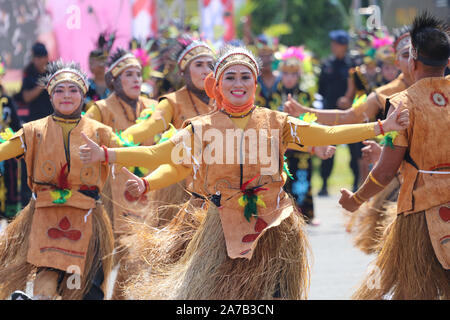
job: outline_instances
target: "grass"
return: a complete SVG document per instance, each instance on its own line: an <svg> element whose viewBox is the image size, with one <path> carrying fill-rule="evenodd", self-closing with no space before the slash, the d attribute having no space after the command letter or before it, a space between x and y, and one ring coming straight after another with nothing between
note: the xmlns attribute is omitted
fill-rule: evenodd
<svg viewBox="0 0 450 320"><path fill-rule="evenodd" d="M354 177L349 165L351 157L349 149L346 145L339 145L336 150L334 160L333 168L330 176L328 180L328 194L340 194L340 188L346 188L350 190L352 189ZM312 161L313 165L312 181L311 182L313 195L317 195L321 188L323 183L322 179L320 175L320 168L321 160L314 156Z"/></svg>

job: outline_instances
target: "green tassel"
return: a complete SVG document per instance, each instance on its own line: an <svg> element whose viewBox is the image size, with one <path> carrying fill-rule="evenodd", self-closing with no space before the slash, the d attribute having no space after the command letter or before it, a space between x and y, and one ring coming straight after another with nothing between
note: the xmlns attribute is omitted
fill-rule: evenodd
<svg viewBox="0 0 450 320"><path fill-rule="evenodd" d="M244 216L249 223L250 221L250 219L252 216L257 217L257 203L256 205L257 200L257 196L255 195L248 196L244 194L244 200L248 201L244 209Z"/></svg>
<svg viewBox="0 0 450 320"><path fill-rule="evenodd" d="M139 167L134 167L133 173L137 176L139 177L143 177L144 175L144 174L140 169Z"/></svg>
<svg viewBox="0 0 450 320"><path fill-rule="evenodd" d="M66 198L69 194L69 190L63 189L65 190L59 190L59 189L57 190L61 197L53 201L53 203L58 204L63 204L67 202L67 200Z"/></svg>
<svg viewBox="0 0 450 320"><path fill-rule="evenodd" d="M396 131L392 131L390 132L386 133L383 139L380 143L380 145L388 146L389 147L393 149L394 149L394 147L393 142L398 134L398 132Z"/></svg>
<svg viewBox="0 0 450 320"><path fill-rule="evenodd" d="M122 146L127 147L139 146L141 144L135 144L126 140L122 137L122 131L117 132L116 130L115 134L122 143Z"/></svg>
<svg viewBox="0 0 450 320"><path fill-rule="evenodd" d="M284 163L283 168L287 175L291 180L294 180L294 178L292 174L290 173L289 168L287 162L286 163L287 158L288 157L284 156Z"/></svg>

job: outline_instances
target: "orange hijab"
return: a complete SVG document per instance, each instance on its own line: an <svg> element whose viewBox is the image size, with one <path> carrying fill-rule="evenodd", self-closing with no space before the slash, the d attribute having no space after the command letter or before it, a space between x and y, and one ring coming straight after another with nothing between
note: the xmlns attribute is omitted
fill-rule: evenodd
<svg viewBox="0 0 450 320"><path fill-rule="evenodd" d="M213 71L205 79L205 90L207 94L210 98L215 99L218 108L223 109L228 113L243 113L250 110L253 107L255 98L254 96L250 97L248 101L244 104L239 106L234 105L227 99L223 96L222 92L223 92L222 86L223 72L220 76L218 82L214 77ZM256 81L255 84L256 88Z"/></svg>

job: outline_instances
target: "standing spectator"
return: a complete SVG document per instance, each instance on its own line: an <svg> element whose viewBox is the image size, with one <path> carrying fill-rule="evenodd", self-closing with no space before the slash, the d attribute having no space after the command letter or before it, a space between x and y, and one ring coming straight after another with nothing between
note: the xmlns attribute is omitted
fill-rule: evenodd
<svg viewBox="0 0 450 320"><path fill-rule="evenodd" d="M27 122L36 120L50 115L53 111L47 91L42 87L37 84L37 81L40 77L45 75L48 62L48 53L45 46L41 43L37 42L32 46L32 61L27 66L24 71L22 87L22 95L23 101L27 106L29 113L26 120Z"/></svg>
<svg viewBox="0 0 450 320"><path fill-rule="evenodd" d="M334 109L336 106L339 98L345 95L347 88L347 81L349 70L354 64L347 52L349 40L349 36L347 32L343 30L334 30L329 33L331 41L331 46L332 56L325 60L321 67L321 73L319 79L319 93L323 98L323 107L326 109ZM324 196L328 196L327 181L331 173L333 165L334 157L322 161L321 170L321 174L323 181L323 185L319 195Z"/></svg>

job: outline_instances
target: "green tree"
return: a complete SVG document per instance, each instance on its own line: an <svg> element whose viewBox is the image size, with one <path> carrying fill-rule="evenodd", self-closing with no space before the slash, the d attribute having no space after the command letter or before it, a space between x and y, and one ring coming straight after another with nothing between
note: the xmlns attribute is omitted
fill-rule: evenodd
<svg viewBox="0 0 450 320"><path fill-rule="evenodd" d="M251 26L253 35L257 35L262 33L269 28L269 30L281 30L280 42L286 45L304 45L315 53L318 57L322 58L326 56L330 53L330 49L328 33L334 29L343 29L348 30L350 26L351 8L351 0L248 0L246 8L243 12L251 12ZM281 25L277 29L277 25Z"/></svg>

